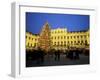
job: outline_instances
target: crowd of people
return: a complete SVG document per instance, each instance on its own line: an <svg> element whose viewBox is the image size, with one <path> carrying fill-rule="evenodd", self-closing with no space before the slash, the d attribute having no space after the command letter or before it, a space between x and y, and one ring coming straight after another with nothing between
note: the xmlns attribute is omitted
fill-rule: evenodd
<svg viewBox="0 0 100 80"><path fill-rule="evenodd" d="M47 56L51 55L54 59L56 61L60 61L61 55L66 55L64 56L68 59L74 60L72 59L76 60L74 59L79 59L80 58L79 55L82 54L89 55L89 50L83 50L85 49L80 50L78 49L68 50L62 51L64 50L57 50L53 49L47 52L47 51L40 49L36 50L26 50L26 61L34 61L37 63L35 64L43 63L45 58L45 56Z"/></svg>

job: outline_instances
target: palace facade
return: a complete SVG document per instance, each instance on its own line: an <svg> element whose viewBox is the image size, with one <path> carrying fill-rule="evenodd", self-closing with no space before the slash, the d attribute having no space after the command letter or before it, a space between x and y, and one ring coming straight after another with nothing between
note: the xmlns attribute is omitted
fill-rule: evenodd
<svg viewBox="0 0 100 80"><path fill-rule="evenodd" d="M39 35L37 34L33 34L29 32L26 32L26 49L33 49L34 47L34 49L38 47L38 45Z"/></svg>
<svg viewBox="0 0 100 80"><path fill-rule="evenodd" d="M62 50L62 49L64 50L76 48L89 48L90 40L89 42L90 37L89 32L90 34L89 30L85 31L77 31L77 32L75 31L71 32L69 31L65 28L50 29L50 27L48 23L46 22L43 27L40 33L41 34L34 34L27 32L26 33L26 49L37 49L39 46L42 50L43 49L47 51L50 49L54 49L59 50L57 49Z"/></svg>

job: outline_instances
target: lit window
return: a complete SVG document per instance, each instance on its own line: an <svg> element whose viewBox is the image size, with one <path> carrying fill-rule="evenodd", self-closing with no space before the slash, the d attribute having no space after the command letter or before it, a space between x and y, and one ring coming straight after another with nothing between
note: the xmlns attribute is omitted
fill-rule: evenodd
<svg viewBox="0 0 100 80"><path fill-rule="evenodd" d="M29 47L29 42L28 45Z"/></svg>
<svg viewBox="0 0 100 80"><path fill-rule="evenodd" d="M81 34L81 39L83 37Z"/></svg>
<svg viewBox="0 0 100 80"><path fill-rule="evenodd" d="M80 42L83 43L83 40Z"/></svg>
<svg viewBox="0 0 100 80"><path fill-rule="evenodd" d="M86 35L84 35L84 38L86 38Z"/></svg>
<svg viewBox="0 0 100 80"><path fill-rule="evenodd" d="M85 44L87 44L87 40L85 40Z"/></svg>
<svg viewBox="0 0 100 80"><path fill-rule="evenodd" d="M59 40L59 35L58 38Z"/></svg>
<svg viewBox="0 0 100 80"><path fill-rule="evenodd" d="M69 36L67 36L67 39L69 39Z"/></svg>
<svg viewBox="0 0 100 80"><path fill-rule="evenodd" d="M56 41L55 44L56 46Z"/></svg>
<svg viewBox="0 0 100 80"><path fill-rule="evenodd" d="M74 44L76 44L76 41L74 41Z"/></svg>
<svg viewBox="0 0 100 80"><path fill-rule="evenodd" d="M64 36L64 39L66 39L66 36Z"/></svg>
<svg viewBox="0 0 100 80"><path fill-rule="evenodd" d="M61 41L61 44L63 44L63 41Z"/></svg>
<svg viewBox="0 0 100 80"><path fill-rule="evenodd" d="M77 42L80 43L80 41Z"/></svg>
<svg viewBox="0 0 100 80"><path fill-rule="evenodd" d="M73 41L71 41L71 44L73 44Z"/></svg>
<svg viewBox="0 0 100 80"><path fill-rule="evenodd" d="M59 41L58 44L59 46Z"/></svg>
<svg viewBox="0 0 100 80"><path fill-rule="evenodd" d="M31 46L32 48L32 43Z"/></svg>
<svg viewBox="0 0 100 80"><path fill-rule="evenodd" d="M30 37L29 38L30 40Z"/></svg>
<svg viewBox="0 0 100 80"><path fill-rule="evenodd" d="M53 39L53 37L50 38Z"/></svg>
<svg viewBox="0 0 100 80"><path fill-rule="evenodd" d="M64 41L64 45L66 45L66 41Z"/></svg>

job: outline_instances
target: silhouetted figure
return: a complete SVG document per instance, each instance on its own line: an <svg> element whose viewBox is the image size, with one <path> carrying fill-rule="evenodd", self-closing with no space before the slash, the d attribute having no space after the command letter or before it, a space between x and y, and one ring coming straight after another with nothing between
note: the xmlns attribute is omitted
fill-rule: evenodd
<svg viewBox="0 0 100 80"><path fill-rule="evenodd" d="M73 50L71 50L68 52L68 56L66 56L70 59L73 59Z"/></svg>
<svg viewBox="0 0 100 80"><path fill-rule="evenodd" d="M77 52L73 51L73 59L76 59L76 53Z"/></svg>
<svg viewBox="0 0 100 80"><path fill-rule="evenodd" d="M37 52L38 55L37 60L39 60L39 63L43 63L44 61L44 53L45 55L44 51L39 48Z"/></svg>
<svg viewBox="0 0 100 80"><path fill-rule="evenodd" d="M57 56L58 61L60 61L60 51L58 49Z"/></svg>
<svg viewBox="0 0 100 80"><path fill-rule="evenodd" d="M55 51L54 55L55 53L55 62L57 59L57 51Z"/></svg>
<svg viewBox="0 0 100 80"><path fill-rule="evenodd" d="M55 61L59 61L60 59L60 52L61 51L57 50L55 52Z"/></svg>
<svg viewBox="0 0 100 80"><path fill-rule="evenodd" d="M64 54L66 55L66 59L68 55L68 51L66 50Z"/></svg>
<svg viewBox="0 0 100 80"><path fill-rule="evenodd" d="M77 49L76 51L76 59L79 59L79 55L80 53Z"/></svg>
<svg viewBox="0 0 100 80"><path fill-rule="evenodd" d="M41 61L43 64L44 60L45 52L43 50L39 51L41 52Z"/></svg>

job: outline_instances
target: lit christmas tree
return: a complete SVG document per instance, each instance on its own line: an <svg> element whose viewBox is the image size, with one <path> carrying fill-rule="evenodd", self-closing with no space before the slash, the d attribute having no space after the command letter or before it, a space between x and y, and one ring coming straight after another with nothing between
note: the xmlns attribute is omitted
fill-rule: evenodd
<svg viewBox="0 0 100 80"><path fill-rule="evenodd" d="M51 47L51 41L50 36L51 38L50 31L50 27L48 23L49 22L46 22L43 27L40 33L39 43L39 47L44 50L47 51L49 51Z"/></svg>

